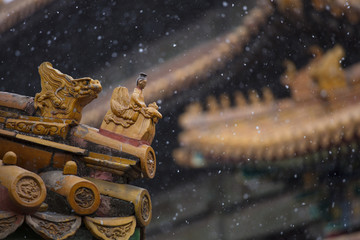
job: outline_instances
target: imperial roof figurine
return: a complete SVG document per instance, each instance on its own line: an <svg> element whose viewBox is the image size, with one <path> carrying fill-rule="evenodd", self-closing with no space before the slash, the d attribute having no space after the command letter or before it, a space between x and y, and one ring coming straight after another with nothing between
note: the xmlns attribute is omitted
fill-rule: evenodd
<svg viewBox="0 0 360 240"><path fill-rule="evenodd" d="M118 87L114 89L111 99L111 107L105 116L100 129L103 132L111 132L141 141L147 144L151 144L155 134L155 125L162 116L158 111L158 107L156 103L152 103L147 107L144 101L143 91L147 83L146 74L140 73L136 83L137 85L130 98L129 96L128 89L124 87Z"/></svg>
<svg viewBox="0 0 360 240"><path fill-rule="evenodd" d="M154 151L150 145L155 133L155 125L161 117L156 103L146 106L142 92L146 84L146 75L142 73L137 81L137 87L130 98L126 87L115 88L111 102L111 108L106 116L101 130L80 124L82 108L96 98L102 88L100 82L87 77L75 79L53 68L48 61L39 66L42 90L34 98L0 91L0 162L0 239L4 239L25 222L44 239L65 239L76 234L83 222L94 237L102 239L144 239L144 229L150 222L152 214L151 198L147 190L129 184L132 180L145 177L153 178L156 171L156 157Z"/></svg>

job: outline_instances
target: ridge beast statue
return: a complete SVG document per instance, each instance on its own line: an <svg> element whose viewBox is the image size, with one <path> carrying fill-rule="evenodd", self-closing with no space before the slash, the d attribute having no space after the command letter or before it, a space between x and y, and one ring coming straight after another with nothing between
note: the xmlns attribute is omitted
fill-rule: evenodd
<svg viewBox="0 0 360 240"><path fill-rule="evenodd" d="M152 206L148 190L130 185L130 181L141 178L153 178L156 171L156 157L154 151L150 145L154 137L156 124L161 116L155 103L148 106L144 103L143 90L146 85L146 74L140 74L135 91L130 97L126 88L120 87L114 90L110 109L104 120L100 130L80 124L82 108L95 99L102 88L100 82L87 77L76 79L57 70L48 62L43 62L39 68L41 79L41 92L36 94L35 98L0 91L0 239L4 239L25 222L39 235L45 239L65 239L76 234L82 223L86 226L94 237L101 239L144 239L144 228L149 224L152 214Z"/></svg>

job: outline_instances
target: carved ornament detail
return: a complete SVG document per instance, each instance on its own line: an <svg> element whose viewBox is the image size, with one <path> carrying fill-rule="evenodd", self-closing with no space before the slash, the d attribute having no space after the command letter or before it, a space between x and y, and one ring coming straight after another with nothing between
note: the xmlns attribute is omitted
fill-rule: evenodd
<svg viewBox="0 0 360 240"><path fill-rule="evenodd" d="M39 220L38 223L38 225L48 234L46 235L55 236L60 235L64 232L66 232L70 230L72 225L75 221L75 220L67 222L62 222L56 223L48 221L43 221Z"/></svg>
<svg viewBox="0 0 360 240"><path fill-rule="evenodd" d="M149 147L146 152L141 158L141 162L140 163L142 172L144 176L151 179L154 178L156 171L156 159L155 154L152 148Z"/></svg>
<svg viewBox="0 0 360 240"><path fill-rule="evenodd" d="M68 132L68 124L59 123L43 122L32 121L28 121L13 119L7 119L6 124L6 128L15 130L26 133L31 133L39 135L56 135L60 136L64 138L65 137L67 132Z"/></svg>
<svg viewBox="0 0 360 240"><path fill-rule="evenodd" d="M75 216L67 216L54 213L46 213L48 212L40 213L39 212L33 215L27 215L26 220L27 224L36 232L46 239L59 239L59 240L68 238L70 236L74 235L81 224L81 217Z"/></svg>
<svg viewBox="0 0 360 240"><path fill-rule="evenodd" d="M5 111L1 110L0 111L0 117L11 118L17 118L19 115L15 113Z"/></svg>
<svg viewBox="0 0 360 240"><path fill-rule="evenodd" d="M141 211L142 219L143 217L144 221L148 221L149 218L151 214L151 208L150 204L151 204L149 199L147 195L144 195L142 199L141 206Z"/></svg>
<svg viewBox="0 0 360 240"><path fill-rule="evenodd" d="M42 117L51 117L65 119L73 119L79 122L81 118L81 114L82 108L96 98L98 93L102 90L101 84L98 80L94 80L88 77L78 79L74 79L70 76L62 73L58 70L53 68L50 62L43 62L39 68L39 73L41 77L41 85L42 89L41 92L36 94L34 101L35 108L40 110Z"/></svg>
<svg viewBox="0 0 360 240"><path fill-rule="evenodd" d="M134 216L127 217L115 217L103 218L95 217L97 218L85 217L84 222L86 226L97 238L105 240L127 240L134 234L136 225L136 220Z"/></svg>
<svg viewBox="0 0 360 240"><path fill-rule="evenodd" d="M19 180L16 185L16 192L20 199L25 202L30 203L35 201L40 198L41 194L41 188L39 183L34 179L30 177L24 177Z"/></svg>
<svg viewBox="0 0 360 240"><path fill-rule="evenodd" d="M0 219L0 234L5 232L10 228L11 228L14 223L16 222L17 218L16 216L10 216L12 217Z"/></svg>
<svg viewBox="0 0 360 240"><path fill-rule="evenodd" d="M126 236L128 236L131 229L131 226L135 223L131 222L126 224L118 226L105 226L97 225L97 229L102 233L109 239L116 240L120 238L126 238Z"/></svg>
<svg viewBox="0 0 360 240"><path fill-rule="evenodd" d="M8 235L14 232L20 226L21 226L24 220L24 216L22 215L18 215L12 212L2 211L0 211L0 239L6 239Z"/></svg>
<svg viewBox="0 0 360 240"><path fill-rule="evenodd" d="M77 189L75 193L75 201L79 206L83 208L87 208L91 207L94 203L95 199L95 196L92 190L88 188L84 187L81 187Z"/></svg>
<svg viewBox="0 0 360 240"><path fill-rule="evenodd" d="M150 223L152 216L152 208L151 199L149 193L146 191L142 191L140 195L138 195L138 198L135 204L135 215L137 220L137 224L144 227L148 225Z"/></svg>

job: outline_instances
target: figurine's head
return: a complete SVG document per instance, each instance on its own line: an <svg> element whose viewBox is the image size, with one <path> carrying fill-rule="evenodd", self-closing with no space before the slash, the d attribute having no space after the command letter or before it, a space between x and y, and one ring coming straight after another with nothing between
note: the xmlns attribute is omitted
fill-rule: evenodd
<svg viewBox="0 0 360 240"><path fill-rule="evenodd" d="M141 89L144 89L146 85L147 81L147 75L144 73L140 73L138 78L137 79L137 87Z"/></svg>

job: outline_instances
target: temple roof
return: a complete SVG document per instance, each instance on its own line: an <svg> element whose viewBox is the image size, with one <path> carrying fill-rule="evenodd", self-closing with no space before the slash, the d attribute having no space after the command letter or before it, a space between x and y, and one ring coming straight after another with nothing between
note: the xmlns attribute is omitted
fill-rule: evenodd
<svg viewBox="0 0 360 240"><path fill-rule="evenodd" d="M209 228L220 224L221 229L235 238L246 232L246 228L254 228L251 234L269 234L269 229L259 228L251 216L280 216L274 222L284 225L283 217L287 217L287 229L295 229L289 216L303 215L295 221L296 231L314 223L312 201L301 201L298 196L305 193L293 190L300 184L292 179L300 180L289 167L283 173L286 183L275 184L267 178L257 182L250 192L250 183L238 176L245 168L231 168L246 162L258 167L285 162L295 165L295 160L315 156L323 163L303 174L305 184L321 195L323 188L313 188L314 182L307 184L305 180L308 175L313 179L325 176L324 188L331 191L344 185L333 186L331 171L333 167L329 155L342 156L335 160L344 164L354 161L351 157L357 155L360 125L359 99L360 55L359 1L293 0L276 0L272 1L259 1L253 9L245 11L245 17L230 31L194 47L163 63L144 71L149 75L149 84L145 91L146 102L157 101L164 116L154 143L160 150L158 167L161 177L155 184L162 196L164 205L156 198L154 204L163 212L155 217L161 222L151 231L165 234L163 230L172 226L178 239L185 239L174 228L182 228L184 232L188 232L201 226L203 231L215 236ZM28 27L25 35L35 35L30 40L17 32L19 37L14 39L5 34L0 37L0 41L30 43L37 50L52 58L61 69L69 70L69 74L78 73L76 68L93 76L89 69L105 76L100 81L113 86L124 85L131 90L135 85L136 75L120 82L125 65L114 71L117 61L110 61L113 52L120 56L126 51L124 46L137 45L137 39L148 34L152 36L145 41L161 41L148 31L153 25L127 36L126 32L145 19L140 17L134 22L123 25L114 33L114 28L106 27L110 18L105 17L100 21L92 20L89 9L83 6L89 2L70 2L67 10L57 15L55 0L47 21L40 13L43 26L38 27L45 33L65 17L75 25L61 24L50 35L57 35L51 47L46 45L47 38ZM124 166L120 155L113 157L116 151L112 151L111 158L120 162L109 165L100 153L105 149L88 144L85 148L77 149L85 152L76 152L76 159L95 169L101 167L121 176L133 173L130 166ZM104 142L118 148L117 137L80 124L76 128L71 123L72 133L76 134L68 144L76 140L81 144ZM98 127L109 106L112 88L83 113L83 122ZM44 155L51 164L58 164L71 149L63 145L50 146L56 153ZM108 199L126 196L118 185L111 185L112 192L100 181L95 180L101 189L100 193ZM8 140L19 136L21 141L49 149L47 141L33 142L34 138L24 138L21 132L16 134L2 131L0 135ZM12 46L2 52L3 64L2 72L10 72L16 47ZM143 1L123 6L117 5L116 9L128 12L128 7L137 11L145 4L150 2ZM87 226L98 224L114 225L116 221L82 218ZM346 171L337 176L337 170L333 176L343 183L358 175L357 171L352 172L350 177ZM171 153L175 147L173 157L178 164L187 167L215 167L215 169L197 170L181 169L172 162ZM88 34L78 33L78 29L90 29L96 25L103 32L92 31ZM16 87L21 86L22 77L13 78L5 73L3 80L13 79L18 81ZM33 52L21 49L21 57L28 59ZM113 64L113 68L99 67L101 61ZM322 58L334 49L344 50L335 53L329 58ZM19 101L18 109L28 112L26 105ZM329 209L335 212L333 198L329 198ZM130 215L139 215L140 211L129 207ZM113 44L113 34L120 36L118 45ZM135 60L126 70L135 72ZM39 56L35 56L30 65L38 64ZM25 81L33 76L21 67L26 74ZM297 174L305 168L302 164L295 172ZM273 197L281 192L285 194L277 199ZM110 1L97 4L107 7ZM273 228L274 233L278 234L281 228ZM115 208L115 214L121 212L122 208ZM86 15L86 27L81 26ZM70 35L74 37L71 42L66 40ZM273 175L280 173L269 168ZM82 4L81 11L74 7ZM109 75L116 80L110 83ZM144 201L149 203L150 198L144 197ZM96 236L102 238L101 233L96 232ZM88 54L81 53L91 48ZM39 214L32 219L41 219ZM122 14L111 14L120 18ZM217 222L213 226L209 219ZM147 191L142 190L135 197ZM166 220L163 214L170 214ZM96 41L98 34L102 40ZM6 142L1 146L11 146ZM144 54L138 58L149 57ZM179 143L175 140L179 134ZM20 98L27 101L32 99Z"/></svg>
<svg viewBox="0 0 360 240"><path fill-rule="evenodd" d="M163 102L176 99L177 102L186 102L182 98L190 96L186 92L196 93L192 89L197 85L205 91L213 91L202 86L210 85L221 84L221 79L218 75L225 70L231 69L233 78L237 75L240 68L236 69L236 64L242 64L247 65L246 62L250 63L257 61L262 62L261 58L264 53L251 54L257 51L265 51L261 48L268 45L266 37L263 37L264 33L269 35L273 38L269 41L274 41L283 33L287 31L285 23L295 24L296 31L303 31L309 27L310 22L319 21L314 16L314 12L326 14L340 22L344 21L351 26L356 25L359 21L360 10L358 1L348 1L346 5L340 1L335 1L328 5L326 1L280 1L272 1L260 0L249 12L238 25L229 32L197 46L165 62L152 69L151 81L148 82L149 89L146 94L148 101L154 101L159 99ZM101 107L97 107L85 112L84 122L97 125L105 112L104 112ZM134 85L134 76L123 82L122 84L129 88ZM99 103L103 103L110 99L111 91L109 91L100 98ZM238 83L239 79L232 79L232 83ZM215 75L218 79L213 79ZM198 93L202 90L198 88ZM334 26L330 31L334 30Z"/></svg>
<svg viewBox="0 0 360 240"><path fill-rule="evenodd" d="M203 43L169 60L163 64L158 66L153 72L151 76L151 80L148 85L149 90L146 93L146 101L155 101L159 99L165 100L174 97L173 92L183 92L195 85L204 82L212 73L225 67L226 63L230 61L237 55L243 51L245 45L249 42L250 38L258 33L260 26L264 24L273 11L273 7L266 1L258 1L258 4L244 18L243 23L228 33ZM84 122L96 125L101 117L105 113L101 107L96 107L85 112ZM135 76L123 81L123 85L129 88L134 85ZM104 96L100 97L99 102L103 103L109 100L112 92L108 91Z"/></svg>
<svg viewBox="0 0 360 240"><path fill-rule="evenodd" d="M222 95L218 101L212 96L208 97L207 111L203 111L200 103L192 103L181 117L180 122L185 131L180 135L180 144L181 148L175 151L174 155L178 163L197 167L209 164L214 164L217 160L237 162L255 160L280 160L286 158L292 158L306 154L330 149L355 140L359 137L360 112L358 94L360 90L359 79L359 64L350 67L348 71L342 69L339 63L344 56L344 50L339 45L324 54L316 57L305 67L297 71L292 63L287 62L288 68L282 78L284 84L290 88L293 97L275 100L272 92L267 88L263 89L262 100L256 90L249 91L249 104L240 92L235 92L236 107L230 107L229 95Z"/></svg>

